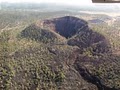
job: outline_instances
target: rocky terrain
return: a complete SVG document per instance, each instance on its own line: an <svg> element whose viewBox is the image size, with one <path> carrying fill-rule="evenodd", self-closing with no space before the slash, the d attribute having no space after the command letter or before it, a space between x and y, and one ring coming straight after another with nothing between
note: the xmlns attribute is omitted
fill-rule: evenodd
<svg viewBox="0 0 120 90"><path fill-rule="evenodd" d="M119 21L119 17L116 17L115 21L110 21L114 19L106 15L98 14L90 14L61 11L47 12L36 11L6 10L1 10L0 15L0 74L0 90L120 90L120 50ZM96 21L93 23L89 20Z"/></svg>
<svg viewBox="0 0 120 90"><path fill-rule="evenodd" d="M120 64L119 59L120 57L118 56L113 55L112 52L110 44L109 39L107 38L103 35L93 30L89 27L87 22L82 19L77 18L72 16L64 16L66 17L55 18L41 21L37 21L37 22L29 26L22 31L21 33L21 37L31 39L37 41L38 43L42 42L47 48L48 54L54 58L49 61L51 62L45 61L42 62L47 62L49 68L54 72L56 72L56 67L63 71L62 75L57 82L51 77L51 81L56 85L58 85L56 89L67 90L118 90L120 89L119 84L120 86L119 76L120 74L118 65ZM39 84L37 84L38 88L43 87ZM40 77L42 75L38 74L39 78ZM49 81L46 82L49 83Z"/></svg>

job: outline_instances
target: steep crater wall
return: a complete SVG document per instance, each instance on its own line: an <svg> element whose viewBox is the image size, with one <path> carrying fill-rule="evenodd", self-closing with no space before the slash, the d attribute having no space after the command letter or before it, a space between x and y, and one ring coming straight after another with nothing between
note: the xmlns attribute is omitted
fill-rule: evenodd
<svg viewBox="0 0 120 90"><path fill-rule="evenodd" d="M55 18L50 20L46 20L39 22L39 25L45 28L48 28L49 26L49 29L54 31L58 33L62 36L66 38L69 38L76 34L78 30L79 29L86 26L88 27L87 24L87 22L81 19L75 17L69 16L64 16L66 17Z"/></svg>
<svg viewBox="0 0 120 90"><path fill-rule="evenodd" d="M48 39L52 37L53 37L52 40L54 39L54 36L60 36L57 38L66 38L68 46L69 45L74 46L78 46L78 47L83 49L86 48L92 48L92 51L96 53L96 52L99 53L109 52L109 43L107 39L102 35L96 32L89 28L88 23L85 21L76 17L70 16L66 16L64 17L56 18L44 20L42 21L38 21L34 24L37 28L37 29L38 32L40 27L40 29L42 28L43 30L42 31L43 33L45 29L45 34L43 34L39 33L39 34L43 35L40 37L46 36L44 37ZM32 27L30 25L27 29L23 30L22 34L26 37L27 36L24 32L30 31ZM37 30L35 29L34 27L33 32ZM48 31L51 34L49 35L48 36ZM32 35L33 37L32 32L29 36L31 37L30 35ZM37 32L37 37L38 36L39 36L38 34ZM40 39L39 38L39 37L36 38ZM35 34L34 37L35 36L36 36ZM48 37L49 36L51 37Z"/></svg>

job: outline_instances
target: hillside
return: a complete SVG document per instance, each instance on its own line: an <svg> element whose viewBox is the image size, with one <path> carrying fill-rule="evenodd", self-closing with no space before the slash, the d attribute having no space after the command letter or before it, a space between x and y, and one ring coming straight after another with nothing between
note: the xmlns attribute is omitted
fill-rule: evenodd
<svg viewBox="0 0 120 90"><path fill-rule="evenodd" d="M29 18L25 18L21 17L21 22L25 22L18 25L11 23L11 26L17 26L17 28L10 27L12 29L4 28L0 33L0 86L1 90L120 90L120 68L119 70L120 63L120 59L119 54L114 54L113 50L114 48L111 43L112 42L107 35L100 26L96 24L90 23L90 26L93 25L94 27L89 27L89 23L86 21L77 17L71 16L64 16L64 12L62 15L65 17L52 18L50 17L58 16L56 12L50 15L44 16L39 16L40 13L34 13L37 15L33 15L29 12L28 16L32 19L29 22ZM31 21L34 21L29 24L26 24ZM50 19L43 19L44 18L48 17ZM37 20L41 17L42 20ZM12 18L10 20L14 21ZM110 38L111 36L113 34L110 34ZM113 39L116 40L116 38ZM15 14L11 15L12 16Z"/></svg>
<svg viewBox="0 0 120 90"><path fill-rule="evenodd" d="M58 35L56 37L59 36L59 38L63 38L65 39L66 37L67 44L73 46L77 46L81 48L81 49L88 48L92 48L93 50L93 52L98 53L96 52L101 53L99 52L103 53L111 51L109 49L109 42L104 36L99 33L96 32L89 28L88 23L84 20L80 19L76 17L70 16L66 16L64 17L56 18L48 20L38 21L36 22L34 26L31 27L31 26L25 29L22 33L25 37L29 36L35 39L39 39L41 38L37 35L38 33L33 36L32 34L33 34L32 32L34 32L35 34L35 31L41 28L46 29L45 31L44 29L41 33L44 31L45 34L45 32L46 30L52 33L54 34L52 35L52 36L46 32L46 34L45 35L41 35L43 38L44 36L49 39L53 37L54 39L55 37L54 35ZM31 34L27 35L27 32ZM34 30L31 32L32 31L29 30ZM34 28L35 27L37 28Z"/></svg>

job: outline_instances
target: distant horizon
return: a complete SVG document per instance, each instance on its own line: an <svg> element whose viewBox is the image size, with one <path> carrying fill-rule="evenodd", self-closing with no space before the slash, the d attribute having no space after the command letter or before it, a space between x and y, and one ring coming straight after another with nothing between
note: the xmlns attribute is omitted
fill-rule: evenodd
<svg viewBox="0 0 120 90"><path fill-rule="evenodd" d="M38 0L40 1L36 0L0 0L0 4L1 2L14 3L53 3L57 4L70 5L78 5L76 6L83 5L92 5L92 1L90 0L83 0L85 1L81 0L83 1L77 0L70 0L72 1L64 0L59 0L61 1L53 0Z"/></svg>
<svg viewBox="0 0 120 90"><path fill-rule="evenodd" d="M112 6L110 5L120 7L120 3L115 3L109 4L111 3L104 3L106 4L102 3L92 3L92 0L86 0L82 1L78 0L70 0L72 1L64 0L59 0L61 1L53 0L38 0L40 1L36 0L0 0L0 3L30 3L37 4L35 3L40 4L44 3L49 4L50 3L51 4L60 5L64 5L77 6L77 7L80 6L94 6L105 5Z"/></svg>
<svg viewBox="0 0 120 90"><path fill-rule="evenodd" d="M28 4L26 3L30 4L34 4L32 5L37 4L44 4L42 5L47 4L45 5L49 4L48 5L50 4L54 6L59 6L63 7L61 6L65 7L63 6L69 7L80 8L81 7L86 8L86 11L88 9L89 11L91 7L92 8L95 9L95 8L99 10L100 13L100 10L105 12L107 10L108 11L109 10L114 11L118 10L119 13L120 9L120 3L118 4L119 3L115 3L109 4L111 3L107 4L109 3L102 4L104 3L92 3L92 0L86 0L82 1L78 0L70 0L72 1L64 0L59 1L53 0L41 0L37 1L39 0L34 0L34 3L33 0L24 0L26 1L22 0L0 0L0 4L3 3L7 3L5 4L9 3L7 4L11 3L15 4L14 3L20 4L18 3L23 4ZM1 5L0 8L1 10Z"/></svg>

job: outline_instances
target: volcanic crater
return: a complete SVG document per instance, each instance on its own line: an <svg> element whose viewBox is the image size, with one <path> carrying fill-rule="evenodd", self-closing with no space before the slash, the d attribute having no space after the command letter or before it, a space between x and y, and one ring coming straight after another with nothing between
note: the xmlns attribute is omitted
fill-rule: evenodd
<svg viewBox="0 0 120 90"><path fill-rule="evenodd" d="M89 28L87 21L84 20L76 17L70 16L66 16L57 18L43 20L41 21L36 21L38 22L34 23L34 27L35 27L33 31L38 30L38 32L40 28L44 29L49 31L49 33L45 32L46 34L42 35L48 38L48 36L52 37L53 34L55 34L54 37L58 37L59 36L63 37L67 39L67 43L68 45L77 46L81 48L85 48L92 47L94 52L103 52L101 53L108 52L109 50L109 45L108 47L109 43L108 40L102 35ZM30 27L29 29L27 28L28 30L25 29L25 33L27 30L29 33ZM45 30L41 31L44 32L44 31ZM36 37L35 34L34 36ZM25 34L24 36L26 36ZM23 31L24 33L24 30ZM32 32L31 33L32 35ZM39 36L38 37L39 39Z"/></svg>

